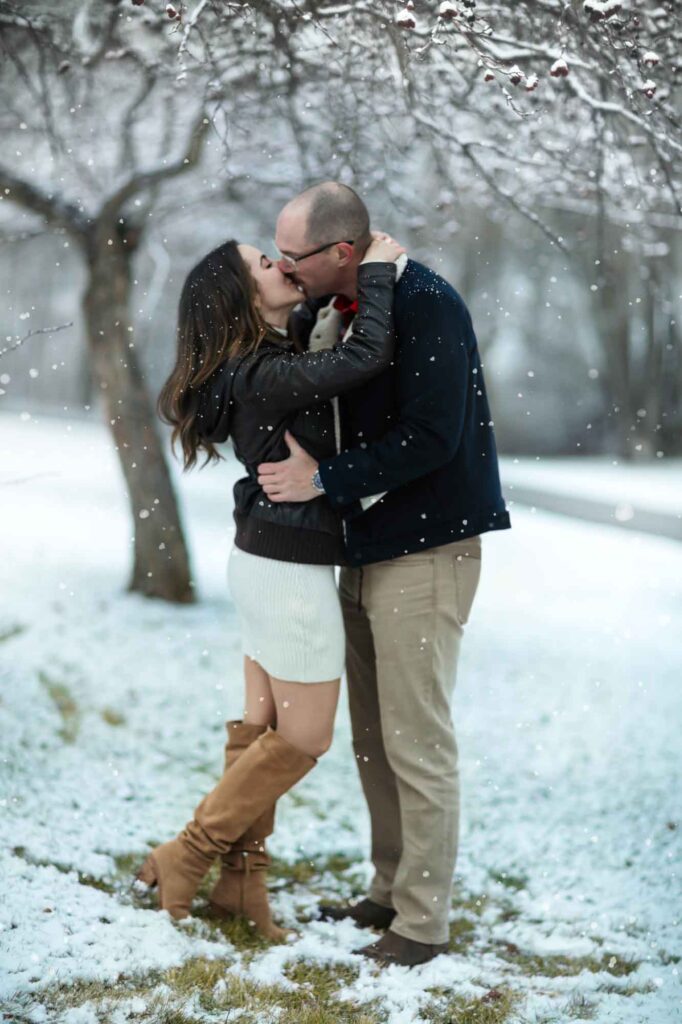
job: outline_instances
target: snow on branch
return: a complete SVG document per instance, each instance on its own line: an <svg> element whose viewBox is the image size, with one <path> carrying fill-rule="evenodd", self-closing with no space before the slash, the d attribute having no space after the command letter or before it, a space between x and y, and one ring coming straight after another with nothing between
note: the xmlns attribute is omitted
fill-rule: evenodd
<svg viewBox="0 0 682 1024"><path fill-rule="evenodd" d="M672 99L679 87L675 77L682 32L671 0L630 5L614 0L589 0L568 4L561 0L519 0L513 5L496 0L483 6L474 0L372 2L363 0L351 5L325 0L252 0L230 7L230 17L220 17L213 4L197 3L187 23L202 33L194 39L193 58L199 65L208 59L200 40L210 38L214 71L219 78L232 64L219 58L237 42L247 42L243 29L270 45L269 72L290 82L289 97L302 93L300 75L325 74L327 90L349 89L348 68L361 69L370 108L385 107L388 120L398 114L423 131L427 120L434 138L447 138L456 123L466 124L467 135L509 149L509 140L518 159L540 142L547 160L554 160L553 173L543 175L543 194L549 199L553 179L558 199L567 185L562 149L584 147L582 158L573 160L571 187L577 185L582 166L581 193L595 190L591 170L595 145L595 112L607 116L613 126L610 137L616 146L602 182L616 206L621 182L628 178L631 188L641 183L641 201L657 212L679 208L682 150ZM652 191L646 180L646 162L652 158L661 166L660 186ZM517 196L505 186L502 190L516 208L525 207L528 181L524 180ZM502 197L493 169L481 159L481 170L496 196ZM627 141L635 127L647 141L644 149L632 150ZM299 116L294 118L298 144L305 137ZM349 101L349 123L363 114ZM617 176L607 180L612 164L619 167ZM320 102L318 116L324 120L324 103ZM625 163L630 165L629 177L621 172ZM390 86L395 102L390 110ZM241 59L248 60L248 46Z"/></svg>
<svg viewBox="0 0 682 1024"><path fill-rule="evenodd" d="M73 320L66 323L52 327L39 328L31 331L22 337L17 339L14 343L4 348L0 349L0 357L4 356L20 347L28 340L33 337L40 335L51 335L60 331L64 330L73 326Z"/></svg>
<svg viewBox="0 0 682 1024"><path fill-rule="evenodd" d="M603 0L518 0L514 2L466 0L243 0L190 0L172 5L178 17L170 17L163 0L112 5L53 5L33 0L32 29L14 4L1 45L14 56L6 73L14 78L15 108L4 115L13 138L28 130L42 157L34 181L27 158L13 159L15 146L5 147L4 194L56 223L82 226L96 216L118 217L127 201L151 203L159 185L190 170L200 192L206 184L227 194L232 175L252 174L253 190L265 167L278 169L283 187L338 172L348 180L377 179L418 150L438 145L459 188L482 202L505 203L552 236L543 211L561 209L571 199L600 205L617 218L619 209L638 209L660 223L679 212L682 189L682 145L675 107L681 87L676 76L682 33L671 0L648 0L636 5ZM603 151L603 168L594 176L595 153Z"/></svg>

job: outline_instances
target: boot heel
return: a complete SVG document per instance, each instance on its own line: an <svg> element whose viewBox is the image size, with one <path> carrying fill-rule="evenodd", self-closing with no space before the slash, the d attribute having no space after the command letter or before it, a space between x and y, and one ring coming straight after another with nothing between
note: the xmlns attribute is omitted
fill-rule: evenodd
<svg viewBox="0 0 682 1024"><path fill-rule="evenodd" d="M143 864L136 876L136 881L141 883L153 889L158 883L158 879L157 872L151 857L148 857L146 861Z"/></svg>

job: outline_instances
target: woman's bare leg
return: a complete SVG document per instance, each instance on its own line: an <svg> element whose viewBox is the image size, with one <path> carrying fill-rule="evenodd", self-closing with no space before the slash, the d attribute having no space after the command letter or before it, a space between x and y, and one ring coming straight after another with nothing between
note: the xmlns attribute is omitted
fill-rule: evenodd
<svg viewBox="0 0 682 1024"><path fill-rule="evenodd" d="M251 725L266 725L275 726L277 719L275 705L268 675L258 662L245 655L244 660L245 692L245 703L243 721Z"/></svg>
<svg viewBox="0 0 682 1024"><path fill-rule="evenodd" d="M317 758L327 751L332 741L335 715L338 702L340 679L318 683L300 683L281 680L268 675L258 662L245 655L244 661L245 691L244 722L253 725L269 725L276 728L283 738L302 751Z"/></svg>
<svg viewBox="0 0 682 1024"><path fill-rule="evenodd" d="M269 680L274 703L278 733L296 748L317 759L328 750L332 740L335 715L338 702L340 679L318 683L300 683L280 680L271 676Z"/></svg>

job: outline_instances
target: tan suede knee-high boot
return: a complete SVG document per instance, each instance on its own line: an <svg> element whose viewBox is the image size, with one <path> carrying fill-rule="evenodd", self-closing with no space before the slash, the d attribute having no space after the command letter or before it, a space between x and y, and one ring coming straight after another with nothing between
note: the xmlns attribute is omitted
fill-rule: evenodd
<svg viewBox="0 0 682 1024"><path fill-rule="evenodd" d="M264 843L274 830L275 806L271 806L246 831L233 845L229 853L221 857L221 874L210 895L210 906L218 916L240 916L245 918L265 937L274 941L282 941L290 933L273 922L269 905L266 881L270 860ZM229 769L251 743L267 730L265 725L255 725L238 721L226 722L228 738L225 748L225 771Z"/></svg>
<svg viewBox="0 0 682 1024"><path fill-rule="evenodd" d="M146 860L137 876L138 880L150 886L158 886L160 907L179 919L187 916L197 889L216 857L229 852L232 846L259 817L315 766L316 759L296 748L269 727L265 732L249 745L229 771L224 773L217 785L197 806L193 818L176 838L155 848Z"/></svg>

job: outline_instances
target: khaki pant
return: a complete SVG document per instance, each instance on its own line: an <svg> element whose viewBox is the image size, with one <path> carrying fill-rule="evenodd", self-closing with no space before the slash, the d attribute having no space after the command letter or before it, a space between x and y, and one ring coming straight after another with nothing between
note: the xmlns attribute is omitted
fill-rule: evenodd
<svg viewBox="0 0 682 1024"><path fill-rule="evenodd" d="M375 872L369 895L374 902L397 910L391 929L404 937L427 943L440 943L448 940L448 916L458 839L459 791L457 748L451 716L451 702L463 625L468 619L480 577L481 541L476 537L357 569L341 569L340 590L347 640L347 675L354 750L371 819L372 857Z"/></svg>

